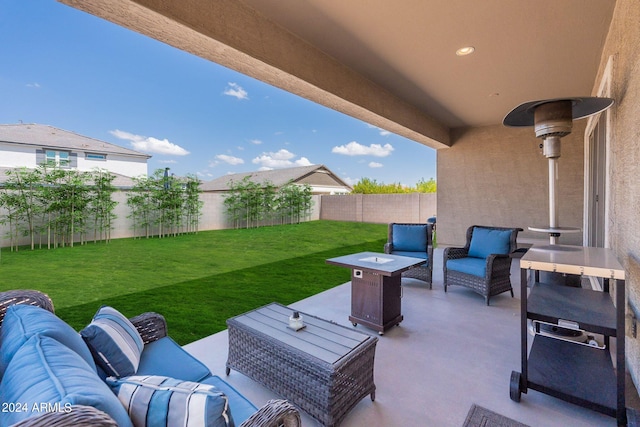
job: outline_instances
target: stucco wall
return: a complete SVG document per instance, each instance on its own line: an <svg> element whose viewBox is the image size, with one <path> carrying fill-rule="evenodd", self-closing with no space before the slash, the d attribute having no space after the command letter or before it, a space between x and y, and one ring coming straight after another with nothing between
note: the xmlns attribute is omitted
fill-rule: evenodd
<svg viewBox="0 0 640 427"><path fill-rule="evenodd" d="M411 194L361 194L339 195L332 196L323 194L321 204L320 219L376 223L402 222L413 223L424 223L429 218L436 215L437 209L437 194L413 193Z"/></svg>
<svg viewBox="0 0 640 427"><path fill-rule="evenodd" d="M518 236L521 241L549 240L546 235L528 231L526 227L548 225L548 160L543 156L539 147L541 141L535 137L533 128L508 128L500 125L452 130L453 147L437 151L438 201L438 239L441 244L461 245L465 243L465 233L468 227L475 224L511 227L519 227L525 230ZM562 139L562 151L558 167L558 185L559 225L569 227L582 227L583 209L583 136L586 122L577 120L571 134ZM582 244L582 233L561 235L560 242L567 244Z"/></svg>
<svg viewBox="0 0 640 427"><path fill-rule="evenodd" d="M618 0L605 46L599 71L600 75L594 84L594 94L598 91L609 57L613 57L613 70L611 82L611 95L615 100L615 104L611 111L610 171L610 189L609 236L611 245L625 269L627 276L626 284L628 301L640 312L640 112L640 23L640 3L636 0ZM631 322L627 321L626 356L628 367L636 385L640 384L640 338L633 338L629 329Z"/></svg>

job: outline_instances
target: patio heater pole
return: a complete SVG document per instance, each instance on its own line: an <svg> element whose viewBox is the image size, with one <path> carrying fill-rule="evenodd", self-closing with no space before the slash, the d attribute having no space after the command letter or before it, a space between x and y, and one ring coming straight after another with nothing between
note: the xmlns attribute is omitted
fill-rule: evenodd
<svg viewBox="0 0 640 427"><path fill-rule="evenodd" d="M581 232L580 228L570 227L560 227L558 217L557 179L558 167L558 160L561 154L561 138L571 133L573 120L583 118L603 111L613 105L613 100L608 98L586 97L588 98L576 98L554 99L529 102L520 105L510 112L503 120L504 125L513 127L534 126L536 138L543 138L543 154L548 160L549 204L549 225L542 227L529 227L530 231L548 233L551 245L557 244L561 233L572 233Z"/></svg>

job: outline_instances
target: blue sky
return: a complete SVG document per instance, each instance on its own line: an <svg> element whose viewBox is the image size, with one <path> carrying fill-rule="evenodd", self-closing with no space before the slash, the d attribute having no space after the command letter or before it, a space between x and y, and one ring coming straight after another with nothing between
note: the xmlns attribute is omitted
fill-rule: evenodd
<svg viewBox="0 0 640 427"><path fill-rule="evenodd" d="M195 174L203 180L210 180L226 174L300 165L323 164L348 183L353 184L365 176L386 183L398 182L412 186L421 179L436 178L435 150L365 123L249 77L51 0L0 0L0 124L39 123L53 126L150 154L149 171L169 166L176 175Z"/></svg>

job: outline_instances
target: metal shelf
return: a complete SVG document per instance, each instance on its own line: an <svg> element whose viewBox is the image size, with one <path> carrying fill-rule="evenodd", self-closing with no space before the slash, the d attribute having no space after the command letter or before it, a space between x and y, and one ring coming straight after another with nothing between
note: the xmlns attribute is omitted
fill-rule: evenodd
<svg viewBox="0 0 640 427"><path fill-rule="evenodd" d="M526 393L529 388L617 418L618 425L626 425L625 388L625 321L624 317L625 297L625 272L612 251L602 248L554 245L532 247L520 260L521 276L521 372L512 371L510 386L510 398L519 403L522 392ZM620 337L616 341L616 352L612 354L608 345L603 349L579 344L541 335L535 335L529 353L527 324L529 319L556 324L571 324L574 329L586 330L604 335L607 344L610 337ZM528 296L528 277L532 271L546 271L569 274L588 275L605 278L604 292L542 283L534 283ZM609 295L610 283L614 279L613 295Z"/></svg>

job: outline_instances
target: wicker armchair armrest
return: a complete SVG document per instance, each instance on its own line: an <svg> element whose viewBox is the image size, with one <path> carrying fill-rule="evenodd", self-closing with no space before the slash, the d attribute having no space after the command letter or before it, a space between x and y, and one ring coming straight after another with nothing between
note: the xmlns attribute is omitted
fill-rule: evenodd
<svg viewBox="0 0 640 427"><path fill-rule="evenodd" d="M393 250L393 244L389 242L384 244L384 253L386 254L390 254Z"/></svg>
<svg viewBox="0 0 640 427"><path fill-rule="evenodd" d="M54 309L52 301L49 296L39 291L33 290L9 290L11 291L0 292L0 326L8 308L13 305L20 304L34 305L45 309L53 313Z"/></svg>
<svg viewBox="0 0 640 427"><path fill-rule="evenodd" d="M275 399L269 401L255 413L241 424L240 427L301 427L301 419L298 410L286 400Z"/></svg>
<svg viewBox="0 0 640 427"><path fill-rule="evenodd" d="M160 314L152 312L145 312L128 320L130 320L139 332L145 344L152 342L167 336L167 326L165 318Z"/></svg>
<svg viewBox="0 0 640 427"><path fill-rule="evenodd" d="M80 426L103 427L118 427L117 423L107 414L100 410L90 406L76 405L71 405L68 411L52 412L43 413L43 414L31 417L12 425L12 427L76 427Z"/></svg>
<svg viewBox="0 0 640 427"><path fill-rule="evenodd" d="M468 248L464 247L448 247L444 249L443 256L445 262L445 264L447 260L464 258L468 256Z"/></svg>
<svg viewBox="0 0 640 427"><path fill-rule="evenodd" d="M492 254L487 257L486 262L486 271L487 277L490 277L496 273L503 272L509 274L511 266L512 259L510 254Z"/></svg>

